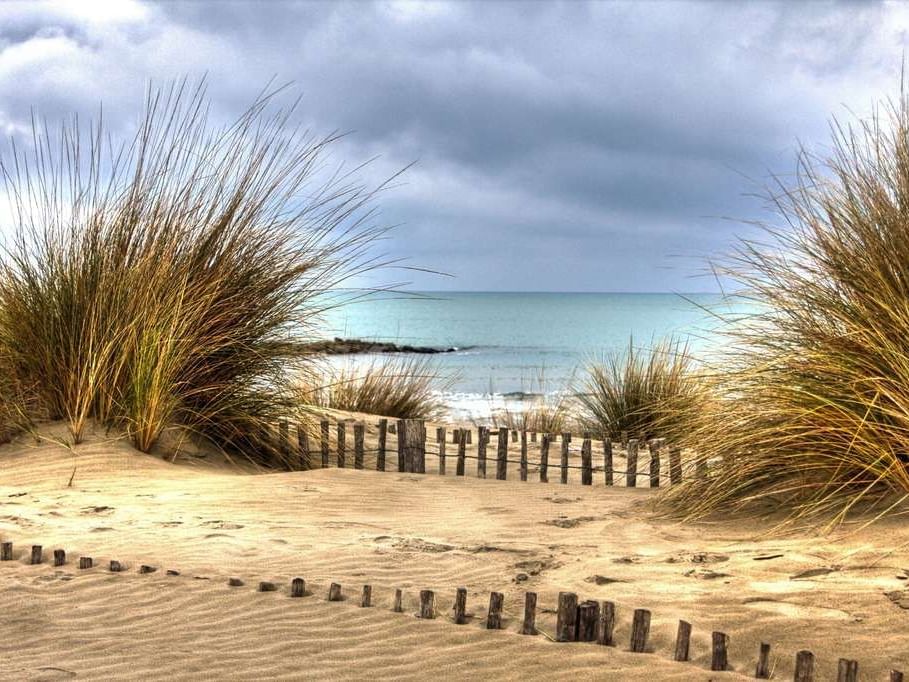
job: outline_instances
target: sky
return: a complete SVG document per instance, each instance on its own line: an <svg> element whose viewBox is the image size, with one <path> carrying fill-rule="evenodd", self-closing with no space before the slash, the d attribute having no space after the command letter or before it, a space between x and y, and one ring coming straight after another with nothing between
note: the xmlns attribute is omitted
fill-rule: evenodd
<svg viewBox="0 0 909 682"><path fill-rule="evenodd" d="M774 219L759 196L773 176L791 177L799 144L822 151L829 138L829 118L865 117L877 101L898 95L909 26L909 4L800 3L368 2L93 2L0 3L0 133L16 138L26 133L31 109L53 121L76 112L90 118L102 102L109 127L127 133L135 121L148 83L207 74L214 109L224 117L239 114L272 77L302 97L299 116L314 132L347 132L332 157L349 165L373 160L362 172L364 182L376 183L412 163L400 182L380 198L380 222L395 226L378 250L417 268L445 272L446 276L416 271L373 273L366 285L406 281L413 289L531 291L712 291L719 285L709 274L709 261L728 254L738 238L756 233L748 221Z"/></svg>

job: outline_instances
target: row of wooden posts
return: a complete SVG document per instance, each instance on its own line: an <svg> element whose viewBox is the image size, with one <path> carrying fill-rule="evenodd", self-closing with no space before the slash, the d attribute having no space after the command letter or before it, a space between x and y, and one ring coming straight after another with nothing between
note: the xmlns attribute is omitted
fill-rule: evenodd
<svg viewBox="0 0 909 682"><path fill-rule="evenodd" d="M476 459L476 476L487 478L487 448L493 434L497 434L497 449L494 461L496 480L506 480L509 463L518 464L520 481L527 481L529 468L528 444L537 442L537 433L520 432L503 427L496 430L481 425L477 430L477 454L468 456L465 448L472 442L472 429L453 429L452 442L455 447L455 475L465 476L467 459ZM397 472L426 473L427 439L425 424L422 420L399 420L393 425L385 418L378 420L378 432L376 453L376 471L386 471L388 433L397 435ZM338 421L336 425L336 466L347 467L350 454L354 469L363 469L365 460L365 423ZM297 452L301 468L331 467L330 421L324 418L320 423L318 450L310 443L310 433L302 426L297 427ZM614 465L612 440L602 439L604 485L615 485L617 478L624 475L626 487L637 487L639 452L642 442L630 437L625 443L627 465L625 470L617 470ZM568 483L568 469L580 469L582 485L592 485L595 468L592 455L592 439L588 433L584 435L580 451L580 465L568 464L573 434L566 432L561 434L560 462L552 466L559 468L560 483ZM649 450L649 487L661 487L662 451L668 450L670 486L681 483L683 475L680 447L666 447L663 439L652 439L646 443ZM540 482L548 482L550 446L557 440L556 434L540 434L538 469ZM447 474L446 427L438 427L436 432L439 475ZM278 425L282 453L286 462L292 454L288 423L284 420ZM508 458L509 431L513 442L520 441L519 460ZM695 473L698 477L707 478L707 463L698 460ZM353 450L349 453L347 435L349 425L353 432Z"/></svg>
<svg viewBox="0 0 909 682"><path fill-rule="evenodd" d="M559 592L554 642L590 642L606 646L615 646L616 604L610 601L580 600L574 592ZM628 649L635 653L647 653L652 613L646 609L634 609ZM711 671L729 670L728 651L730 638L725 632L713 631L711 637ZM672 656L673 661L684 662L690 661L692 624L680 619ZM815 678L815 658L813 652L802 650L796 653L794 682L813 682ZM536 635L537 593L525 592L523 617L519 631L521 635ZM500 592L490 592L485 629L502 629L504 595ZM761 642L754 677L760 679L769 679L773 670L770 645ZM456 589L451 619L458 625L467 623L467 588ZM420 605L416 617L424 619L436 618L435 591L426 589L419 592ZM838 662L837 682L856 682L858 678L858 661L842 658ZM290 597L301 598L308 595L304 578L296 577L290 582ZM327 596L327 601L342 601L344 597L340 583L331 582ZM372 585L362 585L360 606L370 608L373 604ZM13 542L0 542L0 561L13 561ZM43 548L39 545L32 545L28 563L35 565L43 564ZM403 612L403 590L398 587L395 591L392 608L393 612ZM66 552L56 548L53 552L53 566L58 567L66 565ZM79 570L94 568L92 557L80 556L78 562ZM261 581L257 589L261 592L278 591L275 582ZM889 682L903 682L904 677L902 671L890 670ZM123 566L118 560L110 560L109 567L110 572L123 572ZM156 572L157 567L142 564L137 572L145 574ZM244 586L240 578L229 578L228 585L232 587ZM167 575L179 575L178 571L168 570Z"/></svg>

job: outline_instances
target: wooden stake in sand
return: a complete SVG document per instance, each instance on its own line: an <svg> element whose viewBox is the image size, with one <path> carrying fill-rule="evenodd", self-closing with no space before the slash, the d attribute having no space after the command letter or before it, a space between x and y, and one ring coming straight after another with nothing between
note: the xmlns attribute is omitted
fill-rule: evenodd
<svg viewBox="0 0 909 682"><path fill-rule="evenodd" d="M601 606L597 631L597 643L602 645L614 646L615 611L615 603L608 601L604 601Z"/></svg>
<svg viewBox="0 0 909 682"><path fill-rule="evenodd" d="M636 487L638 452L638 442L635 438L628 441L627 446L626 487Z"/></svg>
<svg viewBox="0 0 909 682"><path fill-rule="evenodd" d="M386 460L386 446L388 427L388 420L384 418L379 420L378 431L377 460L377 470L385 472Z"/></svg>
<svg viewBox="0 0 909 682"><path fill-rule="evenodd" d="M592 464L591 441L589 438L584 438L582 445L581 459L582 475L582 485L592 485Z"/></svg>
<svg viewBox="0 0 909 682"><path fill-rule="evenodd" d="M499 429L498 441L497 464L496 476L497 480L505 480L507 476L507 464L508 442L508 430L504 427Z"/></svg>
<svg viewBox="0 0 909 682"><path fill-rule="evenodd" d="M43 555L43 550L41 545L34 545L31 547L30 564L33 565L37 565L42 563Z"/></svg>
<svg viewBox="0 0 909 682"><path fill-rule="evenodd" d="M890 682L904 682L904 676L902 672L895 670L891 670L889 677Z"/></svg>
<svg viewBox="0 0 909 682"><path fill-rule="evenodd" d="M712 648L711 671L725 671L728 666L728 648L729 638L727 634L715 630L712 634Z"/></svg>
<svg viewBox="0 0 909 682"><path fill-rule="evenodd" d="M557 617L555 636L556 641L560 642L575 641L577 614L577 594L569 592L559 592L558 602Z"/></svg>
<svg viewBox="0 0 909 682"><path fill-rule="evenodd" d="M814 678L814 656L812 652L806 650L802 650L797 653L795 667L794 682L813 682Z"/></svg>
<svg viewBox="0 0 909 682"><path fill-rule="evenodd" d="M119 561L115 560L110 560L109 564L109 568L110 572L122 572L122 566Z"/></svg>
<svg viewBox="0 0 909 682"><path fill-rule="evenodd" d="M578 605L577 609L576 636L576 641L590 642L595 641L597 636L597 629L599 618L600 605L597 601L589 600Z"/></svg>
<svg viewBox="0 0 909 682"><path fill-rule="evenodd" d="M770 653L771 647L769 643L764 643L760 643L759 658L756 668L755 677L759 679L770 679Z"/></svg>
<svg viewBox="0 0 909 682"><path fill-rule="evenodd" d="M650 488L658 488L660 485L660 455L661 443L659 439L652 439L649 444L650 456Z"/></svg>
<svg viewBox="0 0 909 682"><path fill-rule="evenodd" d="M321 420L320 424L321 434L321 451L322 467L326 469L329 465L329 420Z"/></svg>
<svg viewBox="0 0 909 682"><path fill-rule="evenodd" d="M305 580L301 578L297 577L291 580L291 592L290 596L293 598L302 598L305 593Z"/></svg>
<svg viewBox="0 0 909 682"><path fill-rule="evenodd" d="M365 430L365 424L361 423L356 423L354 426L354 468L362 470L364 467L364 452Z"/></svg>
<svg viewBox="0 0 909 682"><path fill-rule="evenodd" d="M79 568L84 570L85 569L89 569L93 567L93 561L91 557L80 557L79 562Z"/></svg>
<svg viewBox="0 0 909 682"><path fill-rule="evenodd" d="M569 450L571 439L571 434L566 432L562 432L561 453L561 461L560 482L563 484L567 484L568 480L568 472Z"/></svg>
<svg viewBox="0 0 909 682"><path fill-rule="evenodd" d="M466 467L466 442L467 440L466 435L467 431L463 429L459 429L458 447L458 451L456 469L456 476L464 476Z"/></svg>
<svg viewBox="0 0 909 682"><path fill-rule="evenodd" d="M446 475L446 444L445 440L446 434L446 429L440 426L437 430L437 443L439 451L439 475Z"/></svg>
<svg viewBox="0 0 909 682"><path fill-rule="evenodd" d="M346 463L346 423L340 420L337 424L337 468L344 468Z"/></svg>
<svg viewBox="0 0 909 682"><path fill-rule="evenodd" d="M527 481L528 467L528 455L527 432L522 430L521 435L520 468L520 480L525 482Z"/></svg>
<svg viewBox="0 0 909 682"><path fill-rule="evenodd" d="M648 639L651 616L650 611L645 609L636 609L633 616L630 646L630 651L638 653L642 653L646 651L647 639Z"/></svg>
<svg viewBox="0 0 909 682"><path fill-rule="evenodd" d="M466 588L460 587L462 588L457 588L455 600L453 607L453 619L455 624L464 624L466 621L466 610L467 592Z"/></svg>
<svg viewBox="0 0 909 682"><path fill-rule="evenodd" d="M2 542L0 545L0 561L8 561L12 560L13 542Z"/></svg>
<svg viewBox="0 0 909 682"><path fill-rule="evenodd" d="M57 567L65 565L66 561L66 557L65 550L61 549L55 549L53 553L54 558L53 565Z"/></svg>
<svg viewBox="0 0 909 682"><path fill-rule="evenodd" d="M341 585L337 583L331 583L329 588L328 601L341 601L342 599Z"/></svg>
<svg viewBox="0 0 909 682"><path fill-rule="evenodd" d="M272 592L277 590L277 586L274 582L266 581L261 581L258 585L257 590L260 592Z"/></svg>
<svg viewBox="0 0 909 682"><path fill-rule="evenodd" d="M411 473L425 473L425 429L422 421L413 419L403 420L403 447L404 471Z"/></svg>
<svg viewBox="0 0 909 682"><path fill-rule="evenodd" d="M533 592L526 592L525 598L524 616L520 633L526 635L535 635L536 631L535 624L537 595Z"/></svg>
<svg viewBox="0 0 909 682"><path fill-rule="evenodd" d="M486 625L486 629L501 629L501 615L504 598L503 594L498 592L491 592L490 596L488 614Z"/></svg>
<svg viewBox="0 0 909 682"><path fill-rule="evenodd" d="M371 600L372 590L371 585L367 585L362 586L361 601L360 606L363 608L367 608L371 607Z"/></svg>
<svg viewBox="0 0 909 682"><path fill-rule="evenodd" d="M405 421L402 419L398 419L396 425L397 450L398 464L398 472L408 472L405 454Z"/></svg>
<svg viewBox="0 0 909 682"><path fill-rule="evenodd" d="M605 485L610 486L614 485L614 476L613 453L611 440L607 438L603 440L604 463L604 469Z"/></svg>
<svg viewBox="0 0 909 682"><path fill-rule="evenodd" d="M403 612L403 605L402 603L403 599L403 595L402 590L399 588L395 590L393 606L393 611L398 613Z"/></svg>
<svg viewBox="0 0 909 682"><path fill-rule="evenodd" d="M419 618L424 619L434 619L434 592L431 590L420 590L420 605ZM466 439L465 435L462 431L460 442L463 443Z"/></svg>
<svg viewBox="0 0 909 682"><path fill-rule="evenodd" d="M298 452L299 462L299 468L303 470L307 470L312 468L311 463L311 458L309 442L309 436L306 427L298 422L297 427Z"/></svg>
<svg viewBox="0 0 909 682"><path fill-rule="evenodd" d="M674 653L673 660L681 662L689 661L689 654L691 630L691 624L684 620L680 620L678 625L677 636Z"/></svg>
<svg viewBox="0 0 909 682"><path fill-rule="evenodd" d="M669 451L670 481L670 485L677 485L682 482L681 449L677 447L671 447Z"/></svg>
<svg viewBox="0 0 909 682"><path fill-rule="evenodd" d="M547 483L548 481L548 462L550 439L549 434L543 434L541 439L540 452L540 469L539 467L540 482Z"/></svg>
<svg viewBox="0 0 909 682"><path fill-rule="evenodd" d="M482 426L478 426L478 433L477 456L477 478L486 478L487 445L489 440L488 427Z"/></svg>
<svg viewBox="0 0 909 682"><path fill-rule="evenodd" d="M858 662L854 660L840 658L838 662L838 667L837 682L857 682L858 668Z"/></svg>

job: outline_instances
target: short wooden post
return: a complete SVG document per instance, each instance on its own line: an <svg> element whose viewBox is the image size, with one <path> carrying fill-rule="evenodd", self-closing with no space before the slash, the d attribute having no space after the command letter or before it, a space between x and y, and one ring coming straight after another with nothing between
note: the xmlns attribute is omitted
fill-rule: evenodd
<svg viewBox="0 0 909 682"><path fill-rule="evenodd" d="M408 464L406 460L405 447L405 420L399 419L396 424L397 451L398 461L398 472L405 472L409 471Z"/></svg>
<svg viewBox="0 0 909 682"><path fill-rule="evenodd" d="M814 656L812 652L806 650L802 650L797 653L796 658L794 682L813 682L814 678Z"/></svg>
<svg viewBox="0 0 909 682"><path fill-rule="evenodd" d="M139 574L148 574L156 572L157 568L153 566L149 565L140 565L139 570Z"/></svg>
<svg viewBox="0 0 909 682"><path fill-rule="evenodd" d="M439 454L439 475L446 475L446 444L445 440L446 436L446 429L443 427L437 427L437 442Z"/></svg>
<svg viewBox="0 0 909 682"><path fill-rule="evenodd" d="M344 468L346 463L346 423L340 420L337 424L337 468Z"/></svg>
<svg viewBox="0 0 909 682"><path fill-rule="evenodd" d="M471 446L472 442L472 429L467 429L466 432L466 444Z"/></svg>
<svg viewBox="0 0 909 682"><path fill-rule="evenodd" d="M758 662L756 666L755 674L755 678L762 679L769 679L771 674L770 663L770 658L771 644L762 642L760 645Z"/></svg>
<svg viewBox="0 0 909 682"><path fill-rule="evenodd" d="M691 629L691 624L681 619L678 624L677 636L675 646L673 660L681 662L689 661L689 656Z"/></svg>
<svg viewBox="0 0 909 682"><path fill-rule="evenodd" d="M904 676L902 672L895 670L891 670L889 676L890 682L904 682Z"/></svg>
<svg viewBox="0 0 909 682"><path fill-rule="evenodd" d="M434 619L434 592L431 590L420 590L420 608L419 617L423 619ZM466 440L463 434L462 435L462 440Z"/></svg>
<svg viewBox="0 0 909 682"><path fill-rule="evenodd" d="M42 563L43 555L43 550L41 545L34 545L31 547L30 564L33 565L37 565Z"/></svg>
<svg viewBox="0 0 909 682"><path fill-rule="evenodd" d="M364 469L364 457L365 425L362 423L356 423L354 426L354 469Z"/></svg>
<svg viewBox="0 0 909 682"><path fill-rule="evenodd" d="M362 608L366 608L371 607L371 603L372 589L371 585L366 584L362 586L360 605Z"/></svg>
<svg viewBox="0 0 909 682"><path fill-rule="evenodd" d="M54 558L53 565L57 567L65 565L66 561L66 557L65 550L61 549L55 549L53 553Z"/></svg>
<svg viewBox="0 0 909 682"><path fill-rule="evenodd" d="M377 461L376 466L378 471L385 471L386 465L386 450L388 426L388 420L385 418L379 420L378 429Z"/></svg>
<svg viewBox="0 0 909 682"><path fill-rule="evenodd" d="M455 624L464 624L466 621L466 610L467 592L466 588L460 587L462 588L457 588L455 600L453 608L453 619Z"/></svg>
<svg viewBox="0 0 909 682"><path fill-rule="evenodd" d="M395 590L393 606L393 612L403 612L403 595L402 590L399 588Z"/></svg>
<svg viewBox="0 0 909 682"><path fill-rule="evenodd" d="M566 432L562 433L561 452L560 483L567 484L568 480L568 473L569 451L571 439L571 434Z"/></svg>
<svg viewBox="0 0 909 682"><path fill-rule="evenodd" d="M326 469L329 465L330 450L329 437L329 420L321 420L320 424L321 444L321 453L322 467Z"/></svg>
<svg viewBox="0 0 909 682"><path fill-rule="evenodd" d="M426 474L426 429L424 420L417 420L415 428L417 429L416 438L416 463L417 461L416 473Z"/></svg>
<svg viewBox="0 0 909 682"><path fill-rule="evenodd" d="M578 605L577 610L576 637L576 641L591 642L596 640L600 606L597 601L588 600Z"/></svg>
<svg viewBox="0 0 909 682"><path fill-rule="evenodd" d="M712 646L711 671L725 671L728 666L728 646L729 638L727 634L715 630L712 634Z"/></svg>
<svg viewBox="0 0 909 682"><path fill-rule="evenodd" d="M670 485L677 485L682 482L681 449L677 447L670 447L669 452L670 480Z"/></svg>
<svg viewBox="0 0 909 682"><path fill-rule="evenodd" d="M290 467L290 455L291 451L289 431L289 424L287 419L281 419L279 422L279 451L284 461L281 463L286 466Z"/></svg>
<svg viewBox="0 0 909 682"><path fill-rule="evenodd" d="M537 596L535 592L526 592L525 597L524 616L520 633L526 635L532 635L536 634L535 621Z"/></svg>
<svg viewBox="0 0 909 682"><path fill-rule="evenodd" d="M508 442L508 430L504 427L499 429L498 441L497 464L496 476L497 480L505 480L507 476L507 464Z"/></svg>
<svg viewBox="0 0 909 682"><path fill-rule="evenodd" d="M582 445L581 459L582 475L582 485L592 485L592 455L591 440L588 438L584 438Z"/></svg>
<svg viewBox="0 0 909 682"><path fill-rule="evenodd" d="M486 629L501 629L501 615L504 598L503 594L498 592L491 592L490 596L488 613L486 625Z"/></svg>
<svg viewBox="0 0 909 682"><path fill-rule="evenodd" d="M837 682L857 682L858 668L858 662L855 660L840 658L838 661L838 665Z"/></svg>
<svg viewBox="0 0 909 682"><path fill-rule="evenodd" d="M521 431L520 442L521 447L520 454L520 480L527 482L528 466L528 456L527 433L526 431Z"/></svg>
<svg viewBox="0 0 909 682"><path fill-rule="evenodd" d="M630 645L631 652L644 653L646 649L651 617L650 611L645 609L635 609L633 617Z"/></svg>
<svg viewBox="0 0 909 682"><path fill-rule="evenodd" d="M614 485L614 471L612 441L606 437L603 442L604 464L604 471L605 485L610 486Z"/></svg>
<svg viewBox="0 0 909 682"><path fill-rule="evenodd" d="M597 643L601 645L614 646L615 611L615 603L608 601L604 601L601 606L597 631Z"/></svg>
<svg viewBox="0 0 909 682"><path fill-rule="evenodd" d="M309 440L309 436L306 425L298 422L296 427L297 431L299 469L303 470L307 470L312 468Z"/></svg>
<svg viewBox="0 0 909 682"><path fill-rule="evenodd" d="M477 457L477 477L486 479L487 444L489 442L488 427L480 426L478 430Z"/></svg>
<svg viewBox="0 0 909 682"><path fill-rule="evenodd" d="M90 569L93 565L93 561L91 557L80 557L79 562L79 569Z"/></svg>
<svg viewBox="0 0 909 682"><path fill-rule="evenodd" d="M277 586L274 582L266 581L259 582L257 587L257 591L262 592L273 592L277 590Z"/></svg>
<svg viewBox="0 0 909 682"><path fill-rule="evenodd" d="M342 601L342 594L341 585L337 583L331 583L329 588L328 601Z"/></svg>
<svg viewBox="0 0 909 682"><path fill-rule="evenodd" d="M0 561L8 561L12 560L13 543L8 541L0 543Z"/></svg>
<svg viewBox="0 0 909 682"><path fill-rule="evenodd" d="M635 439L630 439L627 444L626 487L636 487L638 452L638 441Z"/></svg>
<svg viewBox="0 0 909 682"><path fill-rule="evenodd" d="M292 580L291 585L291 598L302 598L305 593L305 580L301 578L297 577Z"/></svg>
<svg viewBox="0 0 909 682"><path fill-rule="evenodd" d="M549 454L550 438L549 434L543 434L541 439L540 450L540 465L539 469L540 481L544 483L548 482L548 458Z"/></svg>
<svg viewBox="0 0 909 682"><path fill-rule="evenodd" d="M456 469L456 476L465 476L466 460L466 430L460 428L460 432L458 442L458 451Z"/></svg>
<svg viewBox="0 0 909 682"><path fill-rule="evenodd" d="M577 594L569 592L559 592L558 603L557 618L555 636L556 641L560 642L575 641L576 631L577 605Z"/></svg>
<svg viewBox="0 0 909 682"><path fill-rule="evenodd" d="M650 488L658 488L660 485L660 467L661 469L660 457L661 441L658 439L652 439L649 444L650 456L650 465L649 469L650 477Z"/></svg>
<svg viewBox="0 0 909 682"><path fill-rule="evenodd" d="M122 572L122 567L121 563L117 560L110 560L109 564L109 568L110 572Z"/></svg>

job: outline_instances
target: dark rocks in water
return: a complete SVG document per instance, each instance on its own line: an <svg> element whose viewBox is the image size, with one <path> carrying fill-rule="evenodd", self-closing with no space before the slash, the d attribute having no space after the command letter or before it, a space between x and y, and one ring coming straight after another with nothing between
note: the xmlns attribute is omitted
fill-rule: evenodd
<svg viewBox="0 0 909 682"><path fill-rule="evenodd" d="M332 340L319 341L306 344L306 348L315 353L322 353L334 355L374 353L401 353L434 354L455 352L462 349L453 347L445 348L405 345L388 342L381 342L356 339L344 339L336 337Z"/></svg>

